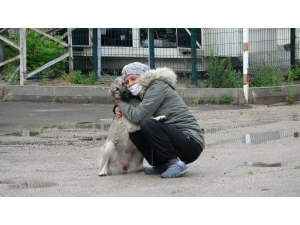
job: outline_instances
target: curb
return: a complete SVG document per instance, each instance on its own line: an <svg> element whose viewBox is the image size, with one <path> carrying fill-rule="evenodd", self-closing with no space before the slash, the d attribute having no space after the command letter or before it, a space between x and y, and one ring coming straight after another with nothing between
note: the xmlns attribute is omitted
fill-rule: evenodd
<svg viewBox="0 0 300 225"><path fill-rule="evenodd" d="M105 87L100 85L90 86L71 85L63 86L49 86L45 85L41 86L36 86L4 85L0 85L0 101L45 102L79 103L93 103L110 104L114 101L108 96L109 87ZM231 103L236 104L246 104L246 102L242 88L184 88L178 87L176 90L179 94L186 104L191 104L192 101L198 98L202 98L202 103L218 103L218 98L222 95L226 95L230 96ZM263 104L267 105L285 102L285 98L288 88L287 86L278 86L274 87L249 88L248 104ZM300 84L291 86L295 92L294 101L300 101Z"/></svg>

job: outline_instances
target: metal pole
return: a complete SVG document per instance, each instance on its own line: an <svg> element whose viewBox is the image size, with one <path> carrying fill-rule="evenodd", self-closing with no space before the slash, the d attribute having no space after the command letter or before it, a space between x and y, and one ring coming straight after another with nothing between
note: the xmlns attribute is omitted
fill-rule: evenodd
<svg viewBox="0 0 300 225"><path fill-rule="evenodd" d="M20 85L22 86L24 85L24 81L26 81L27 71L27 65L26 60L27 62L26 55L26 28L20 28Z"/></svg>
<svg viewBox="0 0 300 225"><path fill-rule="evenodd" d="M101 77L102 66L101 62L102 56L101 46L102 48L101 41L102 28L98 28L98 32L97 30L98 33L97 38L98 42L97 47L97 53L98 51L97 55L98 59L97 57L98 62L97 65L98 66L97 71L97 76L100 77Z"/></svg>
<svg viewBox="0 0 300 225"><path fill-rule="evenodd" d="M246 102L247 103L248 103L249 87L248 69L248 51L249 47L248 43L249 37L249 29L247 28L243 28L243 89Z"/></svg>
<svg viewBox="0 0 300 225"><path fill-rule="evenodd" d="M98 65L96 64L98 63L97 48L98 39L97 38L97 28L93 28L93 40L92 38L93 45L92 50L93 48L92 52L93 50L93 72L95 72L97 74Z"/></svg>
<svg viewBox="0 0 300 225"><path fill-rule="evenodd" d="M197 83L197 79L196 64L197 63L196 58L197 54L196 49L196 37L195 28L191 28L191 54L192 60L191 64L192 70L192 81L191 79L192 84L196 84Z"/></svg>
<svg viewBox="0 0 300 225"><path fill-rule="evenodd" d="M295 67L296 62L295 59L295 41L296 37L295 28L291 28L290 30L290 34L291 50L290 60L291 62L291 68L294 69Z"/></svg>
<svg viewBox="0 0 300 225"><path fill-rule="evenodd" d="M149 56L148 61L149 59L149 65L151 69L155 69L155 64L154 47L154 29L152 28L148 28L148 42Z"/></svg>
<svg viewBox="0 0 300 225"><path fill-rule="evenodd" d="M69 51L70 55L69 53L69 73L72 73L73 71L73 52L72 37L72 28L67 28L68 37Z"/></svg>

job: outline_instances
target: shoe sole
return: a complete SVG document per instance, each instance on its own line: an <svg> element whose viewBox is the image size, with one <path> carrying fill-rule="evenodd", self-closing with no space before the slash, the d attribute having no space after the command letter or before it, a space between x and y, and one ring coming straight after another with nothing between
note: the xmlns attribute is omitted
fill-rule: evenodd
<svg viewBox="0 0 300 225"><path fill-rule="evenodd" d="M162 177L161 175L161 178L176 178L181 176L187 173L188 171L188 169L187 169L183 171L177 176L169 177Z"/></svg>

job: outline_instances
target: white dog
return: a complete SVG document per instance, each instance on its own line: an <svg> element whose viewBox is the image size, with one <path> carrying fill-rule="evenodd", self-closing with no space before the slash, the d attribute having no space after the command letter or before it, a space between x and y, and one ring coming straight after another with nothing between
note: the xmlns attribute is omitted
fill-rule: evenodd
<svg viewBox="0 0 300 225"><path fill-rule="evenodd" d="M99 176L105 176L113 174L120 174L127 173L136 172L144 170L143 161L143 157L136 147L131 141L129 137L128 132L134 132L140 130L140 126L133 124L123 116L119 119L115 117L112 122L109 129L107 138L104 144L100 149L100 158L99 162L100 170ZM133 96L129 92L124 85L121 77L117 77L111 85L109 92L109 95L114 98L121 98L126 101L130 104L136 106L140 103L141 99L139 97ZM160 116L153 119L163 121L167 118L164 116Z"/></svg>

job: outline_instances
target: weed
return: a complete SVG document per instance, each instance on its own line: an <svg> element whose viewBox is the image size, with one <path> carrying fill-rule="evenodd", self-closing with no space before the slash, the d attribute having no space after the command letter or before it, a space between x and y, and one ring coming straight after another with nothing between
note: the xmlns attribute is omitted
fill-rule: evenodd
<svg viewBox="0 0 300 225"><path fill-rule="evenodd" d="M189 88L191 83L191 76L184 73L183 76L184 76L184 80L186 88Z"/></svg>
<svg viewBox="0 0 300 225"><path fill-rule="evenodd" d="M218 103L221 104L226 104L230 103L230 95L225 93L220 93L218 100Z"/></svg>
<svg viewBox="0 0 300 225"><path fill-rule="evenodd" d="M42 82L43 84L47 84L48 82L48 78L46 74L43 74L42 77Z"/></svg>
<svg viewBox="0 0 300 225"><path fill-rule="evenodd" d="M95 84L97 80L97 76L95 72L89 72L88 75L86 75L82 74L82 72L78 70L74 70L67 78L67 80L71 83L76 84L93 85Z"/></svg>
<svg viewBox="0 0 300 225"><path fill-rule="evenodd" d="M253 172L251 171L248 172L249 175L253 175Z"/></svg>
<svg viewBox="0 0 300 225"><path fill-rule="evenodd" d="M285 94L285 102L287 105L292 104L295 102L295 88L293 86L293 74L291 72L287 72L287 85L288 85L287 89L288 89Z"/></svg>
<svg viewBox="0 0 300 225"><path fill-rule="evenodd" d="M203 101L204 100L200 97L197 98L192 100L191 103L194 104L201 104Z"/></svg>
<svg viewBox="0 0 300 225"><path fill-rule="evenodd" d="M300 169L300 166L297 166L293 169Z"/></svg>
<svg viewBox="0 0 300 225"><path fill-rule="evenodd" d="M53 101L51 102L56 103L60 102L59 101L58 97L57 96L53 96Z"/></svg>
<svg viewBox="0 0 300 225"><path fill-rule="evenodd" d="M241 115L243 115L243 112L238 113Z"/></svg>
<svg viewBox="0 0 300 225"><path fill-rule="evenodd" d="M210 96L208 99L209 104L210 103L213 103L214 101L214 96Z"/></svg>
<svg viewBox="0 0 300 225"><path fill-rule="evenodd" d="M225 58L221 59L220 57L215 56L214 50L211 46L210 51L210 58L208 67L209 85L210 87L215 88L234 88L241 87L242 85L241 72L235 71L232 66L230 58Z"/></svg>
<svg viewBox="0 0 300 225"><path fill-rule="evenodd" d="M37 136L39 133L38 132L30 131L30 136Z"/></svg>
<svg viewBox="0 0 300 225"><path fill-rule="evenodd" d="M204 82L200 81L198 81L197 86L197 88L205 88L205 86Z"/></svg>
<svg viewBox="0 0 300 225"><path fill-rule="evenodd" d="M87 99L87 103L91 103L91 97L88 97Z"/></svg>
<svg viewBox="0 0 300 225"><path fill-rule="evenodd" d="M22 136L21 132L17 132L13 133L7 134L7 136L13 136L18 137Z"/></svg>
<svg viewBox="0 0 300 225"><path fill-rule="evenodd" d="M261 63L263 64L257 66L256 68L256 72L255 79L253 83L253 86L261 87L270 86L277 86L281 85L281 72L279 66L272 66L265 63Z"/></svg>

